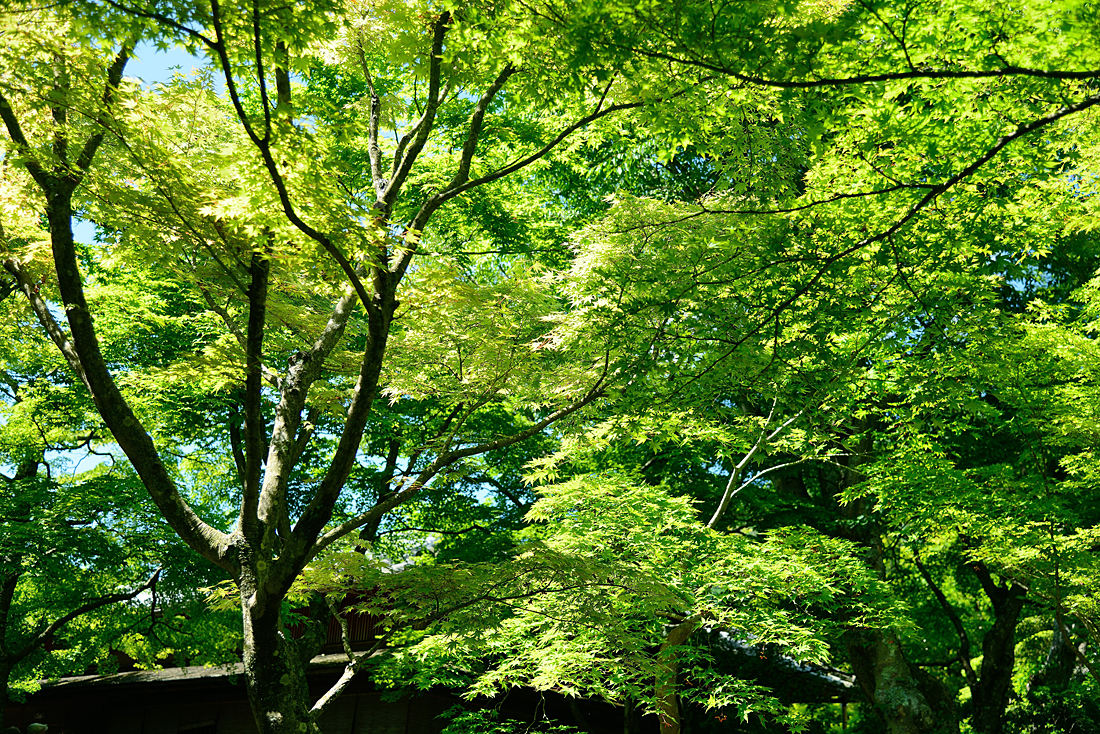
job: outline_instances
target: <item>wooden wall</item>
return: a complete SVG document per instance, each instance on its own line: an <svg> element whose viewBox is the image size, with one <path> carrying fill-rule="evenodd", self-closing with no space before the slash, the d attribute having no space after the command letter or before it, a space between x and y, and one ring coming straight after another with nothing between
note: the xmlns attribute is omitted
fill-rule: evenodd
<svg viewBox="0 0 1100 734"><path fill-rule="evenodd" d="M34 721L49 725L49 734L253 734L256 730L242 679L232 675L208 676L164 675L145 673L138 676L115 676L99 679L83 679L45 688L22 704L10 705L6 713L5 725L23 728ZM436 717L459 701L454 695L428 693L395 701L386 701L380 692L370 690L364 675L364 681L343 694L322 717L320 724L324 734L439 734L446 722ZM332 676L311 676L311 689L316 685L318 697Z"/></svg>

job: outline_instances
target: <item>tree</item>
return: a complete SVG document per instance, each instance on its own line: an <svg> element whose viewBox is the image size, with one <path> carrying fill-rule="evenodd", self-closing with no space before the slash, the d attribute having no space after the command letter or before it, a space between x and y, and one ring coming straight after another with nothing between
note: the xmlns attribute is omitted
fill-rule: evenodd
<svg viewBox="0 0 1100 734"><path fill-rule="evenodd" d="M165 519L190 547L233 577L243 603L245 676L258 725L262 732L316 730L302 667L310 655L283 632L282 600L309 559L342 536L374 523L457 461L522 442L595 399L613 377L604 361L573 364L563 351L538 348L539 318L550 301L531 278L526 287L478 282L470 270L448 280L412 260L434 240L430 223L446 202L533 166L573 133L609 115L635 106L582 66L560 81L540 72L540 51L515 34L508 40L489 31L509 19L473 8L461 14L428 8L315 6L291 19L287 9L253 7L245 17L216 4L177 15L142 6L20 12L6 64L19 72L0 100L11 156L28 173L47 220L56 279L41 289L35 279L43 254L8 250L6 263L42 325L91 394L98 412ZM137 257L137 249L198 287L233 339L208 341L206 359L224 361L203 373L208 391L232 384L240 402L222 430L206 434L238 469L240 508L234 528L199 516L163 446L174 427L157 424L134 397L141 376L129 385L119 379L128 362L111 362L86 293L91 271L103 256ZM146 99L122 78L133 44L149 32L204 50L223 71L233 124L200 131L195 145L176 98ZM441 409L394 484L354 516L331 525L340 494L356 465L367 421L376 400L423 396L437 394ZM295 109L293 76L320 64L322 51L359 90L356 116L322 108L303 119ZM82 263L72 237L72 219L80 206L100 221L112 240ZM498 405L516 413L515 428L503 435L482 432L476 417ZM437 337L433 306L441 304L458 341L416 353L417 340ZM521 378L538 370L555 389L531 391ZM297 470L312 473L305 495L293 497ZM69 329L62 329L47 298L54 288ZM121 188L109 175L111 168L134 170ZM391 144L381 136L383 123L404 130ZM322 50L317 39L339 30L339 42ZM398 300L401 283L417 283L420 290ZM334 424L331 435L318 435L326 410ZM290 309L306 306L305 318L281 320ZM107 27L120 36L98 39L93 28ZM305 452L311 438L324 445L320 455ZM201 88L190 97L196 109L206 103ZM115 163L96 168L109 150ZM562 92L547 109L550 89ZM169 115L154 127L150 115ZM393 41L379 47L379 31ZM506 296L515 310L498 307ZM514 329L495 320L512 317Z"/></svg>
<svg viewBox="0 0 1100 734"><path fill-rule="evenodd" d="M496 695L518 686L555 691L572 698L596 698L658 714L663 732L680 732L681 698L744 718L757 711L782 717L782 708L757 686L716 671L710 644L686 644L699 631L746 639L773 654L786 654L807 662L826 659L831 615L853 624L880 625L883 611L875 606L875 583L845 541L827 538L806 529L790 528L760 538L716 532L701 522L690 498L673 496L664 488L633 482L615 470L541 488L512 560L476 563L436 561L392 573L392 567L350 549L321 558L303 575L302 585L334 596L369 589L369 597L351 608L387 617L389 655L375 658L376 649L348 655L359 665L372 664L374 681L412 690L434 686L469 687L470 695Z"/></svg>

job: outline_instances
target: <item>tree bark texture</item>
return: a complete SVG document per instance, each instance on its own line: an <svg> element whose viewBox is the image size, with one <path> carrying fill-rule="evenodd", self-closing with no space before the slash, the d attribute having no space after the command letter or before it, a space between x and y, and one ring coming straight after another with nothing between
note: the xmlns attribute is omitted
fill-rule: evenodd
<svg viewBox="0 0 1100 734"><path fill-rule="evenodd" d="M247 691L259 734L321 734L309 711L310 699L303 661L296 643L281 622L281 598L271 599L261 588L262 579L255 567L261 564L244 563L239 583L243 626L243 662Z"/></svg>
<svg viewBox="0 0 1100 734"><path fill-rule="evenodd" d="M1076 667L1076 656L1070 642L1065 637L1062 633L1060 625L1054 623L1050 646L1041 668L1031 678L1028 683L1027 692L1029 696L1041 688L1047 688L1053 691L1062 690L1069 685Z"/></svg>
<svg viewBox="0 0 1100 734"><path fill-rule="evenodd" d="M0 732L8 725L5 718L7 708L9 700L7 694L12 668L6 661L0 660Z"/></svg>
<svg viewBox="0 0 1100 734"><path fill-rule="evenodd" d="M1011 582L1003 586L995 585L983 567L979 572L983 587L991 600L994 612L994 624L982 639L983 659L980 670L978 685L972 692L973 710L970 722L974 730L983 734L1001 734L1004 726L1004 716L1012 688L1012 675L1015 663L1015 632L1026 596L1026 588Z"/></svg>
<svg viewBox="0 0 1100 734"><path fill-rule="evenodd" d="M1040 670L1034 674L1028 682L1027 695L1030 705L1030 720L1027 730L1028 734L1044 734L1067 731L1091 731L1089 720L1095 720L1096 712L1080 709L1075 698L1068 694L1071 683L1084 672L1077 656L1084 646L1078 647L1063 634L1062 626L1055 621L1049 648ZM1100 710L1100 701L1092 708Z"/></svg>
<svg viewBox="0 0 1100 734"><path fill-rule="evenodd" d="M852 630L845 635L845 642L856 678L867 700L873 703L876 713L885 725L888 734L929 734L933 732L958 732L957 722L951 712L942 710L942 706L933 706L918 680L918 675L911 669L894 632L878 630Z"/></svg>
<svg viewBox="0 0 1100 734"><path fill-rule="evenodd" d="M697 617L691 617L669 630L658 652L660 670L655 681L655 695L657 699L661 734L681 734L681 720L678 690L679 661L677 657L677 648L684 644L698 627L701 620Z"/></svg>

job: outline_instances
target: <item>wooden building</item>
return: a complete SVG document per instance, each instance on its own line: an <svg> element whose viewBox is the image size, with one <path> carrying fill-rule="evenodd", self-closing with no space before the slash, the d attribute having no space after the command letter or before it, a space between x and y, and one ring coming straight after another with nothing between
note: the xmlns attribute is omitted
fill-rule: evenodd
<svg viewBox="0 0 1100 734"><path fill-rule="evenodd" d="M73 677L47 682L23 704L10 704L4 721L25 733L31 723L47 724L49 734L253 734L256 729L248 701L240 664L215 667L189 667ZM477 706L463 701L456 692L439 689L396 700L372 686L367 671L358 675L319 722L324 734L440 734L448 722L439 715L456 705ZM862 698L852 677L835 669L803 663L755 646L751 642L723 633L713 633L711 643L718 654L718 668L769 687L779 699L789 702L849 704ZM626 728L623 709L600 701L570 700L560 695L521 688L495 701L482 701L480 705L498 707L506 717L531 722L538 719L567 723L590 734L655 734L660 729L654 716L641 717ZM312 696L316 701L335 682L345 667L338 624L331 622L322 654L311 660L307 673ZM362 647L376 640L378 621L363 615L352 618L349 631L355 647ZM690 728L698 734L706 734L716 729L711 719L726 719L701 710L684 713L698 722ZM733 721L721 731L738 728Z"/></svg>
<svg viewBox="0 0 1100 734"><path fill-rule="evenodd" d="M24 704L11 704L6 713L5 722L25 732L27 726L35 722L49 725L48 734L252 734L256 729L248 701L240 664L226 666L174 668L156 671L134 671L105 676L80 676L47 683ZM438 734L446 724L437 716L461 700L448 692L422 694L413 699L385 701L382 693L371 688L367 675L359 676L321 719L324 734ZM347 659L340 653L315 657L307 671L312 694L319 697L339 676Z"/></svg>

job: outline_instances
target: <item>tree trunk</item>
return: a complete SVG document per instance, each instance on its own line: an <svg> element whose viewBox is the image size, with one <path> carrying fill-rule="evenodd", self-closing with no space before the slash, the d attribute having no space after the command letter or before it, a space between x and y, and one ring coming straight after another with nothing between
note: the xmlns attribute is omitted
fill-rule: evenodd
<svg viewBox="0 0 1100 734"><path fill-rule="evenodd" d="M632 698L627 698L624 704L623 713L623 734L640 734L641 730L641 711Z"/></svg>
<svg viewBox="0 0 1100 734"><path fill-rule="evenodd" d="M660 727L660 734L680 734L680 721L679 702L676 690L676 678L678 674L678 666L674 663L667 665L655 690L658 700L658 711Z"/></svg>
<svg viewBox="0 0 1100 734"><path fill-rule="evenodd" d="M1072 641L1066 639L1059 624L1055 620L1050 646L1041 668L1028 682L1027 696L1031 704L1028 730L1029 734L1044 734L1048 732L1086 730L1082 720L1087 718L1088 714L1076 708L1074 698L1065 695L1078 670L1078 659Z"/></svg>
<svg viewBox="0 0 1100 734"><path fill-rule="evenodd" d="M12 602L20 575L19 568L19 559L14 556L0 557L0 568L3 572L2 581L0 585L0 732L5 726L5 714L8 701L7 695L11 674L17 661L15 658L16 654L8 648L8 635Z"/></svg>
<svg viewBox="0 0 1100 734"><path fill-rule="evenodd" d="M12 667L5 661L0 661L0 731L7 727L6 716L6 710L9 700L7 695Z"/></svg>
<svg viewBox="0 0 1100 734"><path fill-rule="evenodd" d="M658 654L660 670L655 682L655 695L657 699L661 734L681 734L681 720L678 693L678 684L679 662L677 656L677 648L686 642L698 627L701 620L697 617L691 617L670 630L661 645Z"/></svg>
<svg viewBox="0 0 1100 734"><path fill-rule="evenodd" d="M243 660L247 691L259 734L320 734L320 730L314 722L309 711L310 697L303 662L297 645L283 626L281 616L281 597L273 598L264 593L255 569L246 568L239 583L243 617Z"/></svg>
<svg viewBox="0 0 1100 734"><path fill-rule="evenodd" d="M979 677L979 684L972 694L974 710L970 722L974 731L983 734L1001 734L1004 723L1004 715L1010 696L1015 657L1015 631L1026 597L1026 589L1014 583L1001 587L987 585L984 578L983 583L993 603L995 617L993 626L983 639L983 657Z"/></svg>
<svg viewBox="0 0 1100 734"><path fill-rule="evenodd" d="M942 685L931 676L911 669L896 635L889 629L851 629L845 635L845 643L857 682L889 734L929 734L933 732L958 732L958 720L947 696L939 695ZM881 579L885 579L886 573L882 535L869 499L863 498L839 507L840 516L851 523L845 535L865 548L865 560ZM856 456L848 460L838 491L854 485L864 478L858 467L873 451L872 434L868 429L859 439Z"/></svg>
<svg viewBox="0 0 1100 734"><path fill-rule="evenodd" d="M1053 691L1061 690L1067 687L1072 679L1077 662L1075 653L1070 643L1062 633L1060 625L1055 622L1053 626L1051 642L1045 659L1040 670L1032 676L1028 683L1027 692L1029 696L1041 688L1048 688Z"/></svg>
<svg viewBox="0 0 1100 734"><path fill-rule="evenodd" d="M937 722L934 711L912 672L895 635L887 630L848 631L845 641L856 678L868 701L873 703L876 713L885 725L889 734L926 734L939 728L946 731L958 731L955 722Z"/></svg>

